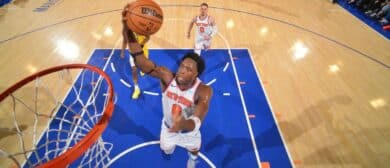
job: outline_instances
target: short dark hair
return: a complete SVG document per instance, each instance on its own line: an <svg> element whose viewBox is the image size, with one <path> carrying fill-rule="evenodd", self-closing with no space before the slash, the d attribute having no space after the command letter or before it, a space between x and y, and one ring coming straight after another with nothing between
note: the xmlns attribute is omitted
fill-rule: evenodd
<svg viewBox="0 0 390 168"><path fill-rule="evenodd" d="M202 2L200 6L206 6L208 9L208 4L204 2L203 3Z"/></svg>
<svg viewBox="0 0 390 168"><path fill-rule="evenodd" d="M183 61L188 58L194 60L196 62L197 66L198 75L196 76L200 76L203 72L205 68L205 63L202 57L201 57L197 54L193 52L188 52L190 53L185 54L183 58L180 60Z"/></svg>

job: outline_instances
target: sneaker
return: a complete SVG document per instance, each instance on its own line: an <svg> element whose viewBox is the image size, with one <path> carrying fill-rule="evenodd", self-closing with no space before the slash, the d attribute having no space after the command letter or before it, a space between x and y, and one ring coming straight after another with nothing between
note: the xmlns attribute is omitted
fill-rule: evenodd
<svg viewBox="0 0 390 168"><path fill-rule="evenodd" d="M197 160L196 158L195 160L190 157L189 158L187 162L187 168L195 168L196 165L198 161Z"/></svg>
<svg viewBox="0 0 390 168"><path fill-rule="evenodd" d="M134 91L132 95L133 100L134 99L138 99L138 98L140 94L140 90L137 86L136 88L135 86Z"/></svg>

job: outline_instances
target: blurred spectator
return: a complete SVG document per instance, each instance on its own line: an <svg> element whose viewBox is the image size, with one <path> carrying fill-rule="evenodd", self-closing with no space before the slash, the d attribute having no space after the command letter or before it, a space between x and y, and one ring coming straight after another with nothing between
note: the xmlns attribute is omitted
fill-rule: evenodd
<svg viewBox="0 0 390 168"><path fill-rule="evenodd" d="M386 5L383 6L380 11L374 14L372 14L373 17L377 19L381 19L380 20L379 22L383 25L385 25L389 24L390 18L390 1L387 1Z"/></svg>
<svg viewBox="0 0 390 168"><path fill-rule="evenodd" d="M389 24L390 18L390 0L347 0L347 3L351 5L355 6L366 15L377 20L381 25L385 25Z"/></svg>
<svg viewBox="0 0 390 168"><path fill-rule="evenodd" d="M368 5L366 9L365 8L365 13L366 15L370 15L370 14L378 12L381 8L381 6L384 2L384 0L372 0Z"/></svg>
<svg viewBox="0 0 390 168"><path fill-rule="evenodd" d="M364 10L364 9L370 2L370 0L351 0L347 3L352 4L354 4L358 9L363 10Z"/></svg>

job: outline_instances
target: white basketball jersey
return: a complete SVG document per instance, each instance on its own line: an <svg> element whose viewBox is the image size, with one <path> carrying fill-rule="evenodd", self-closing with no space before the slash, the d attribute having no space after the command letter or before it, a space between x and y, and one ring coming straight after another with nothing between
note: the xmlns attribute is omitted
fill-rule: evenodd
<svg viewBox="0 0 390 168"><path fill-rule="evenodd" d="M211 33L212 27L210 23L209 22L209 16L206 16L206 18L202 20L201 20L199 15L198 17L197 15L195 24L196 26L196 39L202 40L204 35L210 35Z"/></svg>
<svg viewBox="0 0 390 168"><path fill-rule="evenodd" d="M176 80L174 78L163 93L162 97L163 111L164 118L163 122L167 122L166 123L170 128L173 124L173 122L172 113L176 110L180 109L181 115L182 116L186 119L193 115L194 111L195 103L194 105L195 94L198 87L201 82L201 80L197 78L195 83L194 83L192 87L186 90L181 90L177 84Z"/></svg>

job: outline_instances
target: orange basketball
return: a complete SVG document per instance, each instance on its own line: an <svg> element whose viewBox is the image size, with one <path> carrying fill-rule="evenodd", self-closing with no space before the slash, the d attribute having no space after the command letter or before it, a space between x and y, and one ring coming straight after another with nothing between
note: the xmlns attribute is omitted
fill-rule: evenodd
<svg viewBox="0 0 390 168"><path fill-rule="evenodd" d="M136 33L138 34L145 35L151 35L157 32L160 28L163 22L163 14L162 10L159 5L155 2L151 0L137 0L137 1L130 3L128 11L126 15L127 23L128 27Z"/></svg>

